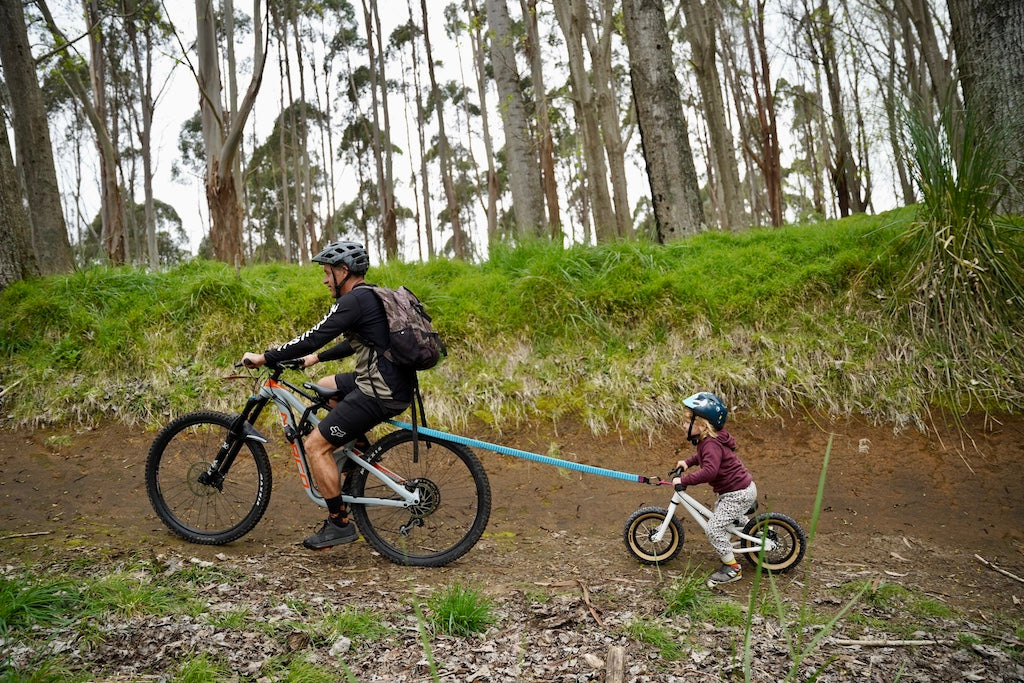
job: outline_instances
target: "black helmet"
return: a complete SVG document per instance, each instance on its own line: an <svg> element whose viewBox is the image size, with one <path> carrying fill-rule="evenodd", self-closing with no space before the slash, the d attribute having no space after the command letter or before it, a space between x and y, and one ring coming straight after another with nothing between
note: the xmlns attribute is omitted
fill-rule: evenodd
<svg viewBox="0 0 1024 683"><path fill-rule="evenodd" d="M370 263L368 254L362 244L349 241L338 241L330 244L318 254L312 258L313 262L335 266L342 265L346 266L351 274L356 275L366 274Z"/></svg>
<svg viewBox="0 0 1024 683"><path fill-rule="evenodd" d="M690 408L694 415L700 416L709 422L716 431L722 429L726 423L728 416L728 410L724 403L715 395L709 392L700 392L684 399L683 403L686 407Z"/></svg>

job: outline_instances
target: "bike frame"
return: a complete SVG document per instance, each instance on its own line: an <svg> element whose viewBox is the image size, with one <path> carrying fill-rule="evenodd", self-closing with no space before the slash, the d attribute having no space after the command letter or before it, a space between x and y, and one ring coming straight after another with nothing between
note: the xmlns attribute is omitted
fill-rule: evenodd
<svg viewBox="0 0 1024 683"><path fill-rule="evenodd" d="M257 395L251 396L239 418L246 424L244 438L236 440L239 447L243 439L256 439L264 443L269 441L255 429L254 424L265 406L272 401L276 405L286 436L291 444L293 458L302 484L309 498L319 506L326 507L326 501L313 482L308 461L303 443L301 425L307 423L314 428L321 422L315 410L324 404L290 383L275 377L275 373L266 378ZM335 459L339 466L347 459L351 461L379 480L400 498L396 500L372 497L359 497L343 494L344 503L407 508L420 504L419 493L405 489L402 477L384 467L368 462L346 445L335 451ZM293 391L314 403L308 406L294 395Z"/></svg>
<svg viewBox="0 0 1024 683"><path fill-rule="evenodd" d="M712 511L684 491L675 491L673 495L664 520L651 539L655 543L662 541L671 523L677 508L681 506L706 533L709 519L713 515ZM727 528L728 532L737 539L732 541L733 552L738 554L751 553L760 553L763 545L765 552L771 552L777 545L775 541L767 537L756 537L743 533L742 529L731 523ZM742 547L742 539L756 545L746 547Z"/></svg>

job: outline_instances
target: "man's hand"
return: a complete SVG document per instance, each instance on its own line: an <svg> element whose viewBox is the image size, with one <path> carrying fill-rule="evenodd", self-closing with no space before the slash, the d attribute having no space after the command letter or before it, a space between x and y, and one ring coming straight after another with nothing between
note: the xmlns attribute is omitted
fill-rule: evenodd
<svg viewBox="0 0 1024 683"><path fill-rule="evenodd" d="M680 472L685 472L686 468L687 470L687 465L685 460L679 460L677 463L677 468L678 468Z"/></svg>
<svg viewBox="0 0 1024 683"><path fill-rule="evenodd" d="M260 367L266 363L264 354L259 354L250 352L246 352L242 358L242 364L250 368Z"/></svg>
<svg viewBox="0 0 1024 683"><path fill-rule="evenodd" d="M320 362L317 354L310 354L302 358L303 363L303 367L310 367Z"/></svg>

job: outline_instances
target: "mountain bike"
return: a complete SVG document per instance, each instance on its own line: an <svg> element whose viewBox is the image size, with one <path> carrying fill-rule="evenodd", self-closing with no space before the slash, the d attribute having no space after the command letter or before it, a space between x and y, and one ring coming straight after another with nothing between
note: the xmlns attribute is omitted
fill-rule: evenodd
<svg viewBox="0 0 1024 683"><path fill-rule="evenodd" d="M232 378L254 380L254 390L241 412L235 415L212 411L196 411L175 419L158 433L149 451L146 467L146 489L156 514L175 534L192 543L219 545L239 539L257 525L268 507L272 485L271 465L264 445L269 441L254 427L262 411L270 402L275 405L302 484L311 500L321 507L327 507L311 476L303 440L317 425L336 392L307 381L298 386L281 378L285 370L300 370L302 360L269 365ZM465 555L482 536L490 515L491 493L488 477L478 457L467 446L403 429L387 434L369 448L359 448L353 440L333 453L343 480L342 494L362 535L380 554L396 564L427 567L443 566Z"/></svg>
<svg viewBox="0 0 1024 683"><path fill-rule="evenodd" d="M668 508L646 507L637 510L627 519L623 536L627 550L644 564L659 564L671 561L679 554L684 542L684 532L682 521L674 515L681 506L704 531L713 512L684 491L675 491ZM749 520L739 519L727 528L732 537L733 552L744 557L746 561L771 573L784 573L797 566L805 554L807 542L806 535L799 523L785 514L771 512L758 515ZM681 473L681 467L670 472L668 480L650 482L658 485L672 485L671 479ZM756 514L756 503L746 514Z"/></svg>

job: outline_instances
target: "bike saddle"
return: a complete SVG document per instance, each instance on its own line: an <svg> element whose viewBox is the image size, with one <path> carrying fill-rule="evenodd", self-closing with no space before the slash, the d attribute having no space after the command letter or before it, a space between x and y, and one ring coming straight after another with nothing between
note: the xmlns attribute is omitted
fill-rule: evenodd
<svg viewBox="0 0 1024 683"><path fill-rule="evenodd" d="M340 396L341 392L337 389L331 389L311 382L307 382L302 385L305 389L313 392L320 397L324 399L328 399L336 396Z"/></svg>

